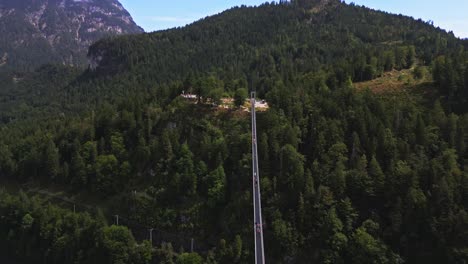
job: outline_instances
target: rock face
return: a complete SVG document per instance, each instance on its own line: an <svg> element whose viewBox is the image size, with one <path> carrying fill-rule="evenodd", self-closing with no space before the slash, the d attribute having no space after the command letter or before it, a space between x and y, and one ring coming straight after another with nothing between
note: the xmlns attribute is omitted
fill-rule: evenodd
<svg viewBox="0 0 468 264"><path fill-rule="evenodd" d="M86 56L88 48L92 43L104 37L125 34L143 33L143 29L137 26L130 15L117 0L0 0L0 71L10 70L21 71L29 71L44 63L59 63L73 65L83 65L87 63Z"/></svg>

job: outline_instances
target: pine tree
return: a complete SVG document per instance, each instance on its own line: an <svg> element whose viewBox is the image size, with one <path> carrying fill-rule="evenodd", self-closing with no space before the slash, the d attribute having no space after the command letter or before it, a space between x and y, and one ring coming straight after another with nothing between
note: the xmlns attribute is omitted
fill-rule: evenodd
<svg viewBox="0 0 468 264"><path fill-rule="evenodd" d="M426 127L424 121L421 116L422 115L418 115L417 120L415 131L416 143L422 146L425 146L427 141L426 130L425 132Z"/></svg>
<svg viewBox="0 0 468 264"><path fill-rule="evenodd" d="M176 188L181 190L183 194L191 196L195 195L197 191L197 176L194 169L193 155L188 146L185 142L181 147L180 153L179 154L179 158L176 162L176 171L180 174L181 180L180 184L181 184L180 188Z"/></svg>
<svg viewBox="0 0 468 264"><path fill-rule="evenodd" d="M462 160L465 156L466 152L466 146L465 137L466 133L465 130L465 126L461 117L458 121L457 127L456 138L456 149L459 156Z"/></svg>
<svg viewBox="0 0 468 264"><path fill-rule="evenodd" d="M376 195L382 197L385 191L384 187L385 183L385 176L375 156L373 156L369 164L368 173L373 182L373 187L374 185Z"/></svg>
<svg viewBox="0 0 468 264"><path fill-rule="evenodd" d="M49 140L44 153L44 160L45 172L48 177L50 177L50 179L55 180L58 175L60 171L60 167L59 154L58 150L56 147L55 143L51 140Z"/></svg>
<svg viewBox="0 0 468 264"><path fill-rule="evenodd" d="M72 177L71 182L76 188L80 188L84 187L87 183L88 182L87 178L86 167L85 163L79 152L75 151L72 156L71 161L71 175Z"/></svg>
<svg viewBox="0 0 468 264"><path fill-rule="evenodd" d="M0 144L0 174L1 174L7 177L12 176L16 169L16 166L15 161L9 147L1 143Z"/></svg>
<svg viewBox="0 0 468 264"><path fill-rule="evenodd" d="M248 96L248 94L247 89L243 88L240 88L235 91L234 100L234 102L236 107L239 107L243 105L245 101Z"/></svg>
<svg viewBox="0 0 468 264"><path fill-rule="evenodd" d="M300 188L304 186L304 157L300 154L297 151L292 145L286 145L281 149L280 164L281 183L288 187L290 191L297 193Z"/></svg>

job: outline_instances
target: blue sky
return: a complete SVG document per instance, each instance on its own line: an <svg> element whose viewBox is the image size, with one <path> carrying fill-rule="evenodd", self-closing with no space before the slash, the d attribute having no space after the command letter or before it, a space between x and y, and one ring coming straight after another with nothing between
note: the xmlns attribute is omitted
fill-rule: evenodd
<svg viewBox="0 0 468 264"><path fill-rule="evenodd" d="M170 0L166 1L162 0L121 0L122 3L132 15L135 21L147 31L152 31L186 25L201 18L218 13L224 10L237 5L257 5L266 1L264 0ZM347 3L354 2L357 4L394 13L407 15L426 20L433 20L435 25L448 30L452 30L456 36L468 38L468 0L357 0L346 0Z"/></svg>
<svg viewBox="0 0 468 264"><path fill-rule="evenodd" d="M131 14L137 24L144 28L146 32L157 30L170 28L179 26L183 26L204 17L221 12L231 7L244 4L247 5L257 5L266 1L264 0L166 0L119 0Z"/></svg>

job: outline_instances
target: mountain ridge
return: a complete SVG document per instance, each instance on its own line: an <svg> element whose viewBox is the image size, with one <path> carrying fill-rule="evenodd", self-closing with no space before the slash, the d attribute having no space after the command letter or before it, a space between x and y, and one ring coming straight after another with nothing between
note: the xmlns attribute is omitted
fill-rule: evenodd
<svg viewBox="0 0 468 264"><path fill-rule="evenodd" d="M5 70L28 71L46 63L58 63L68 65L87 65L86 52L91 44L101 38L114 35L143 33L143 29L136 25L131 16L117 0L96 1L92 0L26 0L20 1L0 0L0 34L4 36L0 42L0 56L2 60L0 71Z"/></svg>
<svg viewBox="0 0 468 264"><path fill-rule="evenodd" d="M165 81L170 80L174 75L184 78L192 71L203 71L208 72L216 68L229 71L239 77L249 77L255 67L269 63L276 67L282 67L275 57L284 52L290 53L288 57L288 63L302 73L319 70L320 65L342 63L349 64L345 72L354 81L361 81L365 66L373 64L378 74L394 66L395 49L412 46L419 57L428 65L435 57L443 54L444 47L453 47L467 43L444 31L434 27L428 23L405 16L391 14L333 0L334 1L297 1L285 3L266 3L254 8L244 6L232 8L221 13L201 20L182 28L165 30L133 37L120 37L98 41L90 47L89 56L97 73L116 74L144 66L141 71L158 69L158 79ZM376 69L384 67L384 50L394 53L388 58L390 62L386 69ZM337 54L341 54L340 61L331 59ZM241 55L236 57L228 56L232 51ZM186 66L193 62L196 69ZM163 77L165 69L170 69L167 75ZM374 63L369 60L373 57L377 59ZM400 66L406 63L401 59ZM263 55L264 62L259 61Z"/></svg>

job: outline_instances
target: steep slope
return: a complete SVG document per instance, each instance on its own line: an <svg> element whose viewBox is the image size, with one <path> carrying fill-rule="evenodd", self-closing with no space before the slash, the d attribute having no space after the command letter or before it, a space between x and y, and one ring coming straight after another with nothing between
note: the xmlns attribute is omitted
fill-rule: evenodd
<svg viewBox="0 0 468 264"><path fill-rule="evenodd" d="M456 109L466 109L465 99L468 95L464 78L467 74L464 68L468 40L458 39L450 32L434 27L431 23L401 15L395 15L333 0L307 0L281 3L267 3L257 7L236 7L183 28L163 31L137 36L123 37L99 41L90 48L89 54L95 76L115 76L127 80L134 78L136 72L143 86L168 83L177 80L183 80L187 87L191 87L194 77L213 74L225 82L231 79L243 80L256 88L260 96L265 96L278 80L305 79L323 88L334 89L350 82L369 81L393 70L408 69L416 65L429 66L436 62L445 62L447 57L448 64L437 69L457 69L457 75L435 78L449 84L441 86L440 91ZM234 85L227 83L226 88L231 91Z"/></svg>
<svg viewBox="0 0 468 264"><path fill-rule="evenodd" d="M129 14L117 0L106 0L102 1L90 0L0 0L0 59L0 71L11 69L19 71L28 71L39 65L50 62L71 65L86 65L86 52L91 44L102 37L113 35L140 33L144 31L137 26Z"/></svg>
<svg viewBox="0 0 468 264"><path fill-rule="evenodd" d="M183 78L194 72L216 72L222 76L232 76L259 81L278 72L282 75L300 73L316 72L323 70L329 71L329 82L343 83L349 77L354 81L368 80L394 68L408 68L417 56L425 64L430 64L433 58L456 49L463 42L452 35L427 23L409 17L393 15L352 5L334 1L301 1L305 3L264 4L257 8L242 6L205 19L183 28L164 31L133 37L125 37L101 41L90 47L90 56L96 65L97 72L106 74L125 73L130 69L161 82Z"/></svg>

